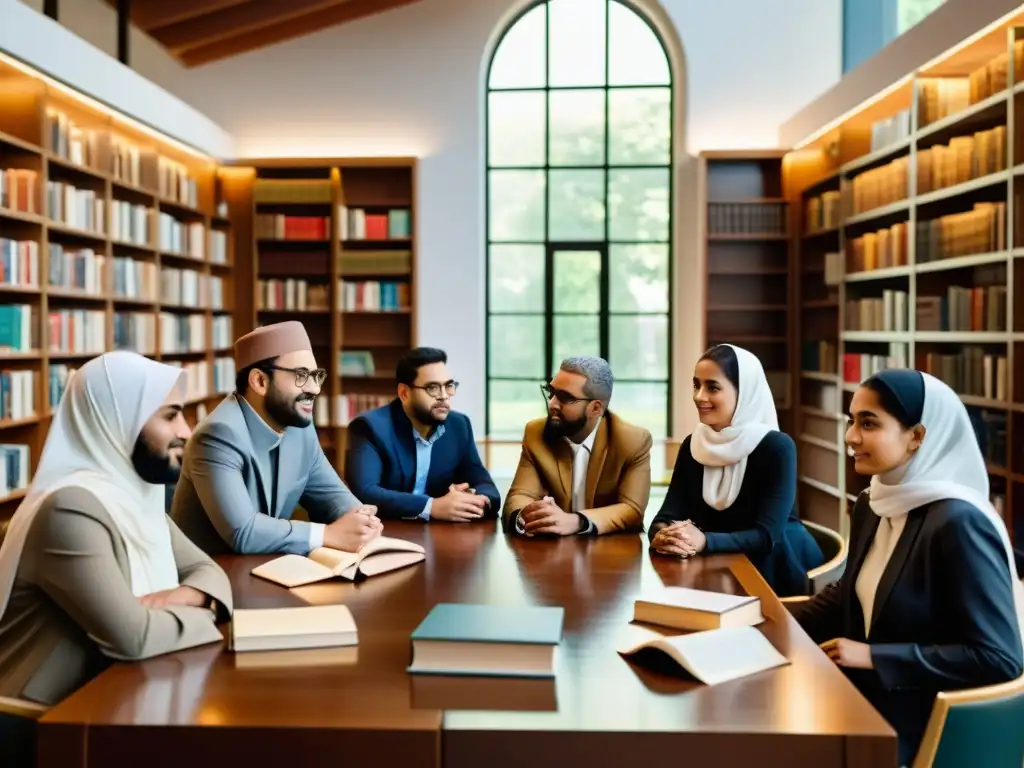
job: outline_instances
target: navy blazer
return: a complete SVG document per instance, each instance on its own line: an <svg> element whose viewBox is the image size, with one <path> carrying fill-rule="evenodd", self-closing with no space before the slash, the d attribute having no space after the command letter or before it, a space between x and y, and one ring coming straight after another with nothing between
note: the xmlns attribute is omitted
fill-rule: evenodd
<svg viewBox="0 0 1024 768"><path fill-rule="evenodd" d="M346 480L354 494L364 503L376 505L380 518L411 519L420 515L429 498L438 498L446 495L451 484L467 483L479 494L486 496L491 502L483 517L493 519L499 513L501 502L499 493L477 450L470 420L463 414L451 410L444 424L446 432L432 445L430 466L424 494L413 494L416 475L416 449L413 436L413 426L403 409L400 400L396 399L389 404L364 413L351 422L348 429L349 443L346 460Z"/></svg>
<svg viewBox="0 0 1024 768"><path fill-rule="evenodd" d="M881 519L870 508L868 493L862 493L853 510L848 561L843 577L807 603L789 605L796 619L818 644L838 637L871 644L873 670L841 669L898 733L901 765L910 765L920 744L937 692L990 685L1011 680L1021 675L1024 659L1005 549L996 529L979 511L963 500L944 500L912 511L880 580L874 601L870 633L865 633L863 613L855 591L856 580Z"/></svg>
<svg viewBox="0 0 1024 768"><path fill-rule="evenodd" d="M820 548L800 521L797 512L797 453L793 439L781 431L770 431L749 455L740 491L732 505L724 510L713 509L703 499L703 466L691 456L691 435L680 446L668 491L661 508L651 524L649 538L653 538L662 527L673 522L688 519L707 536L704 554L727 553L744 553L779 596L806 595L810 589L806 572L821 565L824 559Z"/></svg>

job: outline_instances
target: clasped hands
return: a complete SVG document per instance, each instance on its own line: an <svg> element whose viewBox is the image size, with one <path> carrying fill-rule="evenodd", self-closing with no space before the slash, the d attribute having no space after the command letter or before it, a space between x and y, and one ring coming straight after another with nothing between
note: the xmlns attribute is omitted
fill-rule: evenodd
<svg viewBox="0 0 1024 768"><path fill-rule="evenodd" d="M703 551L706 546L706 535L689 520L676 521L660 529L652 539L651 548L660 554L676 556L684 558L691 557Z"/></svg>
<svg viewBox="0 0 1024 768"><path fill-rule="evenodd" d="M471 488L468 483L452 484L446 495L434 499L431 505L430 514L430 519L451 522L471 522L481 518L490 504L490 500L485 496L476 494L475 489Z"/></svg>
<svg viewBox="0 0 1024 768"><path fill-rule="evenodd" d="M572 535L580 532L582 519L578 514L564 512L554 501L552 497L546 497L529 503L523 507L519 514L526 536L539 535Z"/></svg>
<svg viewBox="0 0 1024 768"><path fill-rule="evenodd" d="M343 514L331 523L327 524L324 530L324 545L336 549L349 552L358 552L369 541L381 535L383 527L381 520L376 516L377 509L376 505L361 505Z"/></svg>

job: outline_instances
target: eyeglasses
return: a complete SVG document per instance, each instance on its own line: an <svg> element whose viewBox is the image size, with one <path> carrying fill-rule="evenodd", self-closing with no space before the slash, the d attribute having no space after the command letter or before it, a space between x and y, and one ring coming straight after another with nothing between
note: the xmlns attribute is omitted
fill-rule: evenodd
<svg viewBox="0 0 1024 768"><path fill-rule="evenodd" d="M309 379L312 378L317 387L321 387L327 376L327 370L320 368L311 371L305 368L289 368L277 366L268 366L265 370L269 371L273 370L295 374L295 383L297 387L304 387Z"/></svg>
<svg viewBox="0 0 1024 768"><path fill-rule="evenodd" d="M440 397L442 390L450 397L455 395L459 385L457 381L450 381L443 384L432 382L425 385L411 385L412 388L424 390L430 397L436 398Z"/></svg>
<svg viewBox="0 0 1024 768"><path fill-rule="evenodd" d="M567 392L556 389L547 384L541 384L540 389L545 400L545 402L549 402L553 398L557 399L560 404L564 406L568 406L580 402L591 402L595 398L579 398Z"/></svg>

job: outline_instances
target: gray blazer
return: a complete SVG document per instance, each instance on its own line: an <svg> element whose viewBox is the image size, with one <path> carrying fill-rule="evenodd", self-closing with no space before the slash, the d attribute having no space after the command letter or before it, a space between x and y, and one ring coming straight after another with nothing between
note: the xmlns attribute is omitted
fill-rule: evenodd
<svg viewBox="0 0 1024 768"><path fill-rule="evenodd" d="M0 696L26 699L47 705L56 704L116 660L139 660L223 640L215 621L228 621L233 611L231 587L225 572L170 524L170 536L181 584L190 586L216 599L216 613L198 607L174 605L161 609L145 609L131 590L129 564L123 540L100 499L81 487L68 486L54 492L43 501L29 529L8 608L0 622Z"/></svg>
<svg viewBox="0 0 1024 768"><path fill-rule="evenodd" d="M185 535L211 556L233 552L241 554L287 553L306 554L323 542L323 526L361 503L344 484L327 459L313 428L287 428L282 435L271 429L242 397L231 393L198 425L185 449L182 471L173 498L170 515ZM274 499L271 452L278 444L277 491ZM306 511L311 522L290 519L299 504Z"/></svg>

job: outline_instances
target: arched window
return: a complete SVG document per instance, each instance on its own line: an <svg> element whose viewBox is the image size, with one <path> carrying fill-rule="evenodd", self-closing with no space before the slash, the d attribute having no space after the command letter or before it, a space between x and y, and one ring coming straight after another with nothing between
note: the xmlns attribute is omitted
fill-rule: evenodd
<svg viewBox="0 0 1024 768"><path fill-rule="evenodd" d="M649 429L656 440L668 435L670 421L672 228L673 192L673 85L667 52L650 23L628 4L614 0L546 0L530 6L505 31L489 65L486 106L487 294L487 434L494 438L520 439L525 422L547 412L538 384L550 379L565 356L596 353L609 360L616 378L611 410Z"/></svg>

